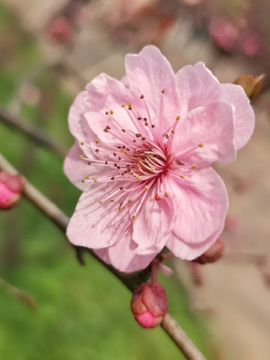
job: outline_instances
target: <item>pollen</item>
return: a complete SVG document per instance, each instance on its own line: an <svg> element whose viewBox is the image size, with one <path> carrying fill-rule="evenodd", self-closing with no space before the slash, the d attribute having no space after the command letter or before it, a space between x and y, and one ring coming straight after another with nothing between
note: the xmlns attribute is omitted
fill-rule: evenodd
<svg viewBox="0 0 270 360"><path fill-rule="evenodd" d="M97 201L101 204L103 203L102 200Z"/></svg>
<svg viewBox="0 0 270 360"><path fill-rule="evenodd" d="M134 174L134 171L132 170L129 172L132 174Z"/></svg>
<svg viewBox="0 0 270 360"><path fill-rule="evenodd" d="M172 154L172 152L170 152L169 151L168 156L171 156Z"/></svg>
<svg viewBox="0 0 270 360"><path fill-rule="evenodd" d="M146 190L150 189L149 188L147 185L143 188Z"/></svg>
<svg viewBox="0 0 270 360"><path fill-rule="evenodd" d="M149 170L153 173L155 173L155 168L153 167Z"/></svg>
<svg viewBox="0 0 270 360"><path fill-rule="evenodd" d="M86 181L83 179L80 181L83 183Z"/></svg>
<svg viewBox="0 0 270 360"><path fill-rule="evenodd" d="M202 143L201 143L197 146L202 147L205 145Z"/></svg>
<svg viewBox="0 0 270 360"><path fill-rule="evenodd" d="M136 219L136 216L134 214L131 219L134 220Z"/></svg>
<svg viewBox="0 0 270 360"><path fill-rule="evenodd" d="M140 98L143 99L144 99L144 95L141 95Z"/></svg>
<svg viewBox="0 0 270 360"><path fill-rule="evenodd" d="M108 112L112 115L115 113L113 112L115 111L111 110Z"/></svg>
<svg viewBox="0 0 270 360"><path fill-rule="evenodd" d="M164 136L168 139L169 139L169 135L167 134Z"/></svg>
<svg viewBox="0 0 270 360"><path fill-rule="evenodd" d="M121 107L124 108L125 106L124 102L122 105L121 103Z"/></svg>
<svg viewBox="0 0 270 360"><path fill-rule="evenodd" d="M184 179L185 177L185 175L180 175L180 178Z"/></svg>
<svg viewBox="0 0 270 360"><path fill-rule="evenodd" d="M86 174L85 179L89 179L89 176L87 175Z"/></svg>
<svg viewBox="0 0 270 360"><path fill-rule="evenodd" d="M84 142L82 141L79 143L82 145L84 145Z"/></svg>
<svg viewBox="0 0 270 360"><path fill-rule="evenodd" d="M192 167L192 169L195 169L193 170L197 169L197 165L195 164L193 164Z"/></svg>
<svg viewBox="0 0 270 360"><path fill-rule="evenodd" d="M126 130L124 129L120 129L123 131L121 132L126 132Z"/></svg>
<svg viewBox="0 0 270 360"><path fill-rule="evenodd" d="M112 198L111 197L110 202L114 202L114 199Z"/></svg>
<svg viewBox="0 0 270 360"><path fill-rule="evenodd" d="M91 165L91 161L88 161L88 165Z"/></svg>
<svg viewBox="0 0 270 360"><path fill-rule="evenodd" d="M169 193L167 191L164 195L165 197L169 197Z"/></svg>
<svg viewBox="0 0 270 360"><path fill-rule="evenodd" d="M129 199L128 202L131 203L132 201L132 199Z"/></svg>
<svg viewBox="0 0 270 360"><path fill-rule="evenodd" d="M99 139L95 139L95 141L98 145L99 142Z"/></svg>
<svg viewBox="0 0 270 360"><path fill-rule="evenodd" d="M176 131L173 129L170 131L174 134Z"/></svg>
<svg viewBox="0 0 270 360"><path fill-rule="evenodd" d="M179 115L177 116L176 117L177 122L179 119L180 121L180 116Z"/></svg>
<svg viewBox="0 0 270 360"><path fill-rule="evenodd" d="M119 207L119 211L122 211L124 209L121 207Z"/></svg>
<svg viewBox="0 0 270 360"><path fill-rule="evenodd" d="M125 151L122 147L122 149L120 149L120 151L123 155Z"/></svg>
<svg viewBox="0 0 270 360"><path fill-rule="evenodd" d="M128 107L132 107L132 103L128 103Z"/></svg>
<svg viewBox="0 0 270 360"><path fill-rule="evenodd" d="M142 179L140 178L142 177L138 175L136 178L138 180Z"/></svg>
<svg viewBox="0 0 270 360"><path fill-rule="evenodd" d="M164 94L165 93L165 89L164 89L160 92Z"/></svg>
<svg viewBox="0 0 270 360"><path fill-rule="evenodd" d="M80 155L80 159L83 159L83 155Z"/></svg>
<svg viewBox="0 0 270 360"><path fill-rule="evenodd" d="M96 182L97 182L97 178L93 178L93 181Z"/></svg>

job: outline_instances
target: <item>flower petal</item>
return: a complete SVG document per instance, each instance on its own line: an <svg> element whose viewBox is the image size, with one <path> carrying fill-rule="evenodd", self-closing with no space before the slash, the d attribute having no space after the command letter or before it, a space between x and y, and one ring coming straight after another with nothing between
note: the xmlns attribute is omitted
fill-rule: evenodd
<svg viewBox="0 0 270 360"><path fill-rule="evenodd" d="M182 120L176 129L176 132L173 139L172 150L174 156L184 163L187 161L203 166L207 166L215 161L231 162L235 159L236 153L234 143L234 115L232 105L226 103L221 101L216 101L204 107L198 108L192 111Z"/></svg>
<svg viewBox="0 0 270 360"><path fill-rule="evenodd" d="M106 201L100 205L99 200L104 199L104 194L108 194L108 187L112 194L117 188L118 190L119 184L115 184L109 188L107 184L97 184L93 183L93 185L88 185L88 187L81 196L67 229L67 235L70 241L75 245L84 246L90 248L98 249L110 246L120 240L125 233L126 229L128 229L132 221L129 214L129 207L123 207L123 211L118 210L119 206L117 203Z"/></svg>
<svg viewBox="0 0 270 360"><path fill-rule="evenodd" d="M216 237L217 230L223 227L228 206L228 198L224 183L216 172L212 168L208 168L199 171L195 170L184 179L168 179L167 184L170 189L174 203L176 214L172 228L172 233L181 241L194 247L198 244L205 242L209 238L214 234Z"/></svg>
<svg viewBox="0 0 270 360"><path fill-rule="evenodd" d="M194 109L200 107L205 106L212 102L216 100L222 100L222 93L221 86L219 82L216 77L212 74L210 70L206 68L204 63L198 62L193 66L189 65L182 68L176 73L177 84L180 100L180 114L181 118Z"/></svg>
<svg viewBox="0 0 270 360"><path fill-rule="evenodd" d="M166 128L175 122L175 118L179 113L179 98L176 86L176 81L175 74L169 62L168 61L155 46L145 46L139 54L130 54L126 55L125 60L126 74L129 88L139 96L144 94L144 100L148 107L150 112L151 118L154 124L159 127L161 133L166 130ZM160 92L165 89L165 93Z"/></svg>
<svg viewBox="0 0 270 360"><path fill-rule="evenodd" d="M156 186L153 186L148 192L147 196L141 209L134 223L133 230L133 239L138 245L136 252L139 254L146 254L153 251L154 247L156 250L157 255L163 248L165 246L166 240L169 234L174 213L173 203L172 199L168 198L158 201L155 200L155 196L157 192Z"/></svg>
<svg viewBox="0 0 270 360"><path fill-rule="evenodd" d="M254 113L249 100L241 86L233 84L221 84L224 100L225 101L233 105L235 109L235 128L234 137L235 145L237 150L244 146L247 142L253 133L255 121Z"/></svg>

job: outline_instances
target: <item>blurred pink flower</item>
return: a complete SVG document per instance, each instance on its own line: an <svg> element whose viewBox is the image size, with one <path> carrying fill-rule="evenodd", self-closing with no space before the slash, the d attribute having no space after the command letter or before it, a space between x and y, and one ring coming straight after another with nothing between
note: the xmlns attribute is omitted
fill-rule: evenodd
<svg viewBox="0 0 270 360"><path fill-rule="evenodd" d="M67 230L68 239L74 244L94 249L98 256L121 271L129 272L145 268L166 245L174 255L183 259L192 260L204 253L217 239L223 228L228 205L226 189L220 177L210 166L214 161L231 162L236 158L236 150L242 147L250 138L254 125L254 115L248 99L242 87L232 84L220 84L203 63L184 67L175 74L167 60L155 46L146 46L138 55L128 54L125 59L126 75L120 82L104 74L97 76L75 100L70 110L69 117L70 130L76 140L65 161L64 168L66 174L73 183L83 191Z"/></svg>
<svg viewBox="0 0 270 360"><path fill-rule="evenodd" d="M239 35L239 31L230 21L225 19L221 17L217 17L212 20L209 27L209 33L213 40L216 45L222 49L226 51L231 51L234 46L237 39Z"/></svg>
<svg viewBox="0 0 270 360"><path fill-rule="evenodd" d="M23 181L21 177L12 175L6 172L2 171L1 173L0 171L0 209L8 210L9 209L16 205L17 203L20 199L23 188Z"/></svg>

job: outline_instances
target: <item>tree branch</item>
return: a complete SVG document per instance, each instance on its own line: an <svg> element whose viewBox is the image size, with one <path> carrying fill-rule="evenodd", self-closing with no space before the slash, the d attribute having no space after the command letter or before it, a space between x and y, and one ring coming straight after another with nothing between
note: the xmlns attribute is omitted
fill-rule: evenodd
<svg viewBox="0 0 270 360"><path fill-rule="evenodd" d="M25 178L25 183L23 192L25 196L65 233L69 220L69 218L53 203L41 193L30 183ZM188 337L181 327L168 313L164 318L161 324L162 327L183 353L188 360L206 360L205 358ZM80 247L75 247L78 257L82 263L81 256L82 258L82 251L86 251L96 258L101 263L111 272L132 292L142 283L148 280L150 273L148 268L144 270L130 274L121 273L112 267L103 262L92 250ZM0 154L0 169L15 175L19 174L17 170Z"/></svg>
<svg viewBox="0 0 270 360"><path fill-rule="evenodd" d="M29 124L19 117L12 114L8 111L0 107L0 121L9 127L19 131L28 137L39 145L45 146L54 152L62 158L67 154L67 151L59 144L51 139L45 134L37 127Z"/></svg>

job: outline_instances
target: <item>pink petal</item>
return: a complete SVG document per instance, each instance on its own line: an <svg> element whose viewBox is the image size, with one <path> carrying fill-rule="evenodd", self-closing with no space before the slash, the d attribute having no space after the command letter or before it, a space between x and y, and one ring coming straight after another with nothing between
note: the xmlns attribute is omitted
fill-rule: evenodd
<svg viewBox="0 0 270 360"><path fill-rule="evenodd" d="M133 229L133 239L138 245L137 254L147 254L149 250L151 252L156 248L156 255L162 250L165 245L165 243L171 229L171 224L174 217L174 211L172 199L164 199L160 201L155 201L155 195L157 192L156 186L153 186L148 192L147 196L134 224Z"/></svg>
<svg viewBox="0 0 270 360"><path fill-rule="evenodd" d="M205 106L216 100L222 100L222 92L220 84L216 77L212 74L210 70L206 68L204 63L199 62L193 66L189 65L182 68L178 71L176 75L177 83L177 87L179 92L180 102L180 111L179 115L182 117L184 116L195 108Z"/></svg>
<svg viewBox="0 0 270 360"><path fill-rule="evenodd" d="M198 108L192 111L182 120L180 119L176 128L176 132L174 136L172 152L176 154L174 156L184 163L187 161L198 165L205 166L210 164L217 160L225 162L230 162L234 160L236 156L235 146L233 141L234 137L234 117L233 108L231 105L221 101L216 101L204 107ZM203 148L198 145L203 143Z"/></svg>
<svg viewBox="0 0 270 360"><path fill-rule="evenodd" d="M169 62L168 61L155 46L145 46L138 55L134 54L126 55L125 62L126 71L129 87L137 96L144 95L144 99L149 109L152 118L154 122L159 128L162 133L166 128L174 123L176 115L179 115L179 104L180 102L176 85L176 81L175 74ZM161 110L161 102L163 102L163 110ZM166 93L160 93L164 88ZM164 118L164 114L166 114L166 118Z"/></svg>
<svg viewBox="0 0 270 360"><path fill-rule="evenodd" d="M167 184L170 189L171 196L174 202L176 214L173 225L172 230L173 235L178 238L180 243L184 243L194 248L204 242L208 243L212 241L213 234L217 238L223 228L226 214L228 207L228 200L226 190L223 182L217 173L212 168L209 168L198 171L194 171L184 179L174 180L169 178ZM170 241L168 246L176 256L179 256L172 247Z"/></svg>
<svg viewBox="0 0 270 360"><path fill-rule="evenodd" d="M95 184L93 181L93 185L88 183L88 187L81 196L67 229L67 235L70 241L75 245L84 246L90 248L97 249L107 247L115 243L128 234L131 239L131 233L128 231L132 221L130 216L128 207L123 207L123 211L118 211L119 204L113 202L107 201L101 204L100 205L99 200L103 200L105 196L115 191L120 185L113 183L110 187L108 184Z"/></svg>
<svg viewBox="0 0 270 360"><path fill-rule="evenodd" d="M237 150L244 146L250 138L253 132L255 122L254 113L251 106L250 107L250 102L243 89L241 86L232 84L221 84L224 100L229 103L233 105L235 109L235 128L234 137L235 145Z"/></svg>

